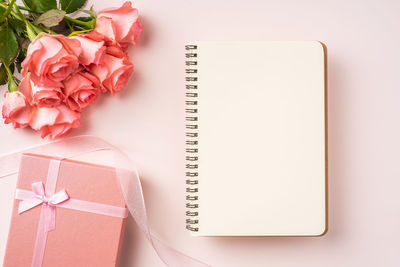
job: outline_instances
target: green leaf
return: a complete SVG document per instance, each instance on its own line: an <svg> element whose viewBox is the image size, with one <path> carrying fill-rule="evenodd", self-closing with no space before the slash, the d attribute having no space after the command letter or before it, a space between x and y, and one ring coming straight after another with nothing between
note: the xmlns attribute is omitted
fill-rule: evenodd
<svg viewBox="0 0 400 267"><path fill-rule="evenodd" d="M17 56L18 52L19 49L17 40L14 32L9 26L7 22L0 27L0 58L4 64L10 64L15 57Z"/></svg>
<svg viewBox="0 0 400 267"><path fill-rule="evenodd" d="M46 12L41 15L35 20L35 24L42 24L47 27L51 27L56 26L63 20L64 16L66 13L65 11L56 9L53 9Z"/></svg>
<svg viewBox="0 0 400 267"><path fill-rule="evenodd" d="M0 85L3 85L7 83L8 79L7 71L6 70L3 64L2 64L0 68Z"/></svg>
<svg viewBox="0 0 400 267"><path fill-rule="evenodd" d="M23 0L23 1L26 5L27 6L34 11L41 13L48 11L52 9L57 9L57 0Z"/></svg>
<svg viewBox="0 0 400 267"><path fill-rule="evenodd" d="M6 20L6 16L5 18L4 14L6 12L6 8L5 8L2 6L0 6L0 24L1 24Z"/></svg>
<svg viewBox="0 0 400 267"><path fill-rule="evenodd" d="M61 8L62 10L66 11L67 14L72 13L78 10L84 6L87 0L60 0Z"/></svg>
<svg viewBox="0 0 400 267"><path fill-rule="evenodd" d="M6 10L6 8L2 6L0 6L0 10L1 14L5 14L4 13ZM2 3L4 2L2 1L1 1Z"/></svg>
<svg viewBox="0 0 400 267"><path fill-rule="evenodd" d="M6 69L4 65L2 64L0 67L0 85L3 85L7 83L8 81L8 77ZM14 65L13 63L10 67L12 73L13 71L14 73Z"/></svg>
<svg viewBox="0 0 400 267"><path fill-rule="evenodd" d="M9 25L13 28L17 35L22 36L23 36L26 30L26 26L25 23L12 17L8 17Z"/></svg>

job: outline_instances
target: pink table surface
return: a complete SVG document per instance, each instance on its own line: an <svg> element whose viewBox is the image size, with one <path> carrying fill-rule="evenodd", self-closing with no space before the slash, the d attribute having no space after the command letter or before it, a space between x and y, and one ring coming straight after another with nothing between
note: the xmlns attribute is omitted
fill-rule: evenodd
<svg viewBox="0 0 400 267"><path fill-rule="evenodd" d="M143 175L143 184L153 232L172 245L215 266L229 267L258 266L390 266L400 266L399 249L400 225L400 182L399 153L400 77L399 73L400 51L400 2L394 0L356 1L335 0L323 1L312 0L304 1L289 0L273 1L258 0L238 1L203 0L161 1L139 0L135 4L140 10L145 29L137 47L132 50L136 71L127 89L113 97L104 97L88 109L83 117L83 127L73 133L98 135L123 148L137 161ZM321 40L328 46L329 150L329 231L325 236L314 238L249 237L245 238L193 238L185 231L184 135L184 45L189 40ZM129 220L121 267L136 266L164 266L133 222ZM15 130L3 124L0 128L0 154L29 145L43 143L39 136L28 130ZM16 177L0 180L0 227L0 260L3 255ZM96 9L123 2L102 0L96 2Z"/></svg>

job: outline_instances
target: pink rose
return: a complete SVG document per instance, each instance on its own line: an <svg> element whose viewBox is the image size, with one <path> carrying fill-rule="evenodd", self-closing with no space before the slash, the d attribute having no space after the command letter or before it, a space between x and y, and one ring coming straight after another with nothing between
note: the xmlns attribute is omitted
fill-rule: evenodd
<svg viewBox="0 0 400 267"><path fill-rule="evenodd" d="M110 91L113 96L115 92L122 90L126 85L133 71L133 65L128 59L126 55L120 58L109 54L105 54L102 61L99 65L94 65L89 68L90 72L96 76L100 81L104 87Z"/></svg>
<svg viewBox="0 0 400 267"><path fill-rule="evenodd" d="M4 103L2 109L2 115L5 120L5 124L13 123L14 128L23 128L29 125L31 119L32 109L29 104L25 96L21 92L17 91L11 92L6 92L4 96Z"/></svg>
<svg viewBox="0 0 400 267"><path fill-rule="evenodd" d="M104 37L99 32L93 31L87 34L72 36L71 38L79 41L82 48L82 52L79 59L80 59L81 64L86 65L95 64L99 64L105 52L106 48L104 45L105 42L103 41Z"/></svg>
<svg viewBox="0 0 400 267"><path fill-rule="evenodd" d="M49 135L53 139L64 135L68 133L71 129L79 127L81 125L80 120L80 113L71 110L63 104L59 105L59 106L51 108L44 107L40 107L36 108L32 115L32 119L30 123L31 128L37 131L41 131L41 137L43 138Z"/></svg>
<svg viewBox="0 0 400 267"><path fill-rule="evenodd" d="M62 83L64 83L64 92L66 97L65 101L68 107L73 110L77 111L81 111L85 107L89 105L98 97L99 93L100 83L98 79L94 76L87 72L82 71L73 75Z"/></svg>
<svg viewBox="0 0 400 267"><path fill-rule="evenodd" d="M125 49L130 43L135 44L138 37L142 31L143 27L138 20L138 10L132 7L130 2L125 2L121 7L117 8L108 8L103 10L99 12L98 17L96 22L96 26L95 30L111 39L115 40L117 42Z"/></svg>
<svg viewBox="0 0 400 267"><path fill-rule="evenodd" d="M79 40L70 39L62 35L52 35L40 34L29 46L27 52L27 56L22 63L22 75L25 76L29 70L31 73L31 78L37 85L45 85L48 87L59 86L59 82L67 78L69 75L77 70L79 66L79 62L78 58L82 51Z"/></svg>
<svg viewBox="0 0 400 267"><path fill-rule="evenodd" d="M51 107L59 105L63 101L64 97L63 92L62 94L61 88L57 87L51 87L53 86L48 87L44 85L40 86L35 85L35 84L30 78L30 73L28 73L22 80L18 88L20 92L22 92L27 98L31 105L36 105L40 107Z"/></svg>

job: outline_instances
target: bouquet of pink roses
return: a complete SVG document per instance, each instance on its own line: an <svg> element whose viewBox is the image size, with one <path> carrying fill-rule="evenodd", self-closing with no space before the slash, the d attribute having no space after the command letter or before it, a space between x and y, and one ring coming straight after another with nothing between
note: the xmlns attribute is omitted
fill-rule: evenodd
<svg viewBox="0 0 400 267"><path fill-rule="evenodd" d="M101 11L97 14L91 9L81 10L86 0L58 0L23 0L24 6L17 5L14 0L0 0L0 59L2 64L0 68L0 84L8 84L8 90L5 94L2 114L6 124L12 123L15 128L30 127L36 131L40 131L43 138L47 136L54 138L64 135L72 129L80 126L80 116L84 108L97 99L101 93L109 92L113 95L124 88L133 71L133 66L126 53L129 45L135 43L142 30L142 26L138 20L138 10L132 7L130 2L125 2L120 8L109 8ZM74 18L66 15L78 11L83 12L86 16ZM21 80L14 76L17 69L22 75Z"/></svg>

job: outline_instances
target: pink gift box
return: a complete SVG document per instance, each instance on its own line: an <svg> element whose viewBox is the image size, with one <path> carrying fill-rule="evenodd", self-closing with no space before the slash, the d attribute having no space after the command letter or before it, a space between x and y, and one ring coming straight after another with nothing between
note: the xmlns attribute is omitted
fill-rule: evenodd
<svg viewBox="0 0 400 267"><path fill-rule="evenodd" d="M105 215L60 206L55 206L55 229L47 233L47 241L45 245L41 267L77 267L82 266L87 267L118 266L125 225L125 218ZM114 207L125 208L125 202L120 190L114 168L65 159L60 162L55 188L55 193L65 189L71 200L82 200L86 202L101 204ZM42 211L45 205L38 205L20 214L18 212L21 200L15 198L3 267L23 267L32 266L38 233L38 229ZM49 168L52 158L33 154L24 154L22 158L17 185L17 191L32 191L32 184L39 182L46 184Z"/></svg>

